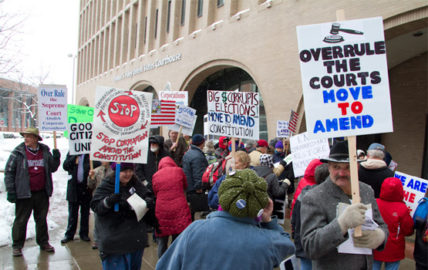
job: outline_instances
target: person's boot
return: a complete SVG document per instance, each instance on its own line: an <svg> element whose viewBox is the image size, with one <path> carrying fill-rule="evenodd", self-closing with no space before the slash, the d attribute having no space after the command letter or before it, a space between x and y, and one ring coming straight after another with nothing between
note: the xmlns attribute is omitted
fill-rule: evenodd
<svg viewBox="0 0 428 270"><path fill-rule="evenodd" d="M13 248L12 253L13 256L15 257L19 257L23 255L22 253L22 249L20 248Z"/></svg>
<svg viewBox="0 0 428 270"><path fill-rule="evenodd" d="M54 247L52 246L48 243L42 245L41 244L40 249L50 253L54 253L55 251Z"/></svg>

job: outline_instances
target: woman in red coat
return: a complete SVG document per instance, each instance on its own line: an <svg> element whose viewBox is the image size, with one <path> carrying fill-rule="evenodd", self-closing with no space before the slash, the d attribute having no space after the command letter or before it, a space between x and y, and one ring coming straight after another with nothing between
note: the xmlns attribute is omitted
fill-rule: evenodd
<svg viewBox="0 0 428 270"><path fill-rule="evenodd" d="M156 197L155 214L159 224L159 228L157 228L156 233L158 245L158 257L161 257L168 247L168 241L170 234L172 237L172 241L192 222L191 219L190 210L186 200L185 191L187 187L187 180L182 168L178 167L172 158L168 157L165 157L160 160L158 170L153 176L152 181L153 190Z"/></svg>
<svg viewBox="0 0 428 270"><path fill-rule="evenodd" d="M373 269L380 269L383 262L385 262L385 268L386 270L399 268L400 260L404 259L405 255L405 236L410 236L413 232L413 220L407 207L403 201L403 197L404 193L401 181L398 178L390 177L385 179L381 187L380 197L376 200L383 219L388 226L389 234L384 251L378 251L374 250L374 258Z"/></svg>

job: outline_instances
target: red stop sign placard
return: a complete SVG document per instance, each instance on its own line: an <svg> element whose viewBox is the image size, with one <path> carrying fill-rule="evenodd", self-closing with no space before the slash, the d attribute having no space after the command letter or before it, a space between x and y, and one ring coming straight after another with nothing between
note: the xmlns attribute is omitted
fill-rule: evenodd
<svg viewBox="0 0 428 270"><path fill-rule="evenodd" d="M123 96L118 96L111 101L108 107L108 114L113 123L121 127L128 127L134 124L138 121L139 117L140 111L139 107L136 101L132 97L125 95L121 95Z"/></svg>

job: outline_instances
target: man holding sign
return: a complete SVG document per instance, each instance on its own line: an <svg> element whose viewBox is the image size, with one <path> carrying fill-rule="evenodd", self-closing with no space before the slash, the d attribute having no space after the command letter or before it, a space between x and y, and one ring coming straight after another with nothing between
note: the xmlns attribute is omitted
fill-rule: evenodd
<svg viewBox="0 0 428 270"><path fill-rule="evenodd" d="M349 163L348 144L344 140L333 145L328 158L320 160L328 164L330 174L326 181L312 189L303 197L301 208L301 231L303 248L313 262L314 269L343 269L345 265L350 269L371 269L373 260L371 249L383 250L388 233L388 229L381 216L373 194L373 190L367 185L363 183L359 183L361 203L350 205L351 187ZM352 229L363 224L369 228L363 229L362 236L357 238L352 235ZM338 247L348 241L353 241L350 248L341 251ZM360 249L354 247L369 248L369 254L365 253ZM340 213L340 208L345 209Z"/></svg>

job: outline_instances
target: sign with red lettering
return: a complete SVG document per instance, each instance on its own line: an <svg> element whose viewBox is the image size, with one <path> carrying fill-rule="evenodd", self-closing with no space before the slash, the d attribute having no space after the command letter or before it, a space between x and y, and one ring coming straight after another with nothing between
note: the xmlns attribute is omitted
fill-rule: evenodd
<svg viewBox="0 0 428 270"><path fill-rule="evenodd" d="M116 162L139 163L147 163L148 138L150 127L150 123L152 99L152 94L150 93L135 91L127 91L114 88L98 86L96 90L96 102L94 110L94 121L91 144L91 159L101 161Z"/></svg>
<svg viewBox="0 0 428 270"><path fill-rule="evenodd" d="M312 25L298 26L297 31L299 54L307 130L311 137L322 138L363 135L368 134L392 132L393 130L388 75L388 68L386 60L386 48L382 17L355 20L332 22Z"/></svg>
<svg viewBox="0 0 428 270"><path fill-rule="evenodd" d="M419 200L424 197L426 191L428 187L428 180L413 176L400 172L396 171L394 176L402 181L404 192L404 201L408 207L411 211L412 217L418 205Z"/></svg>

